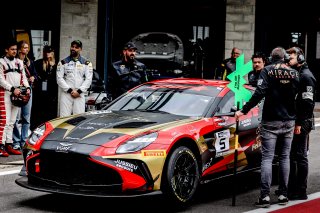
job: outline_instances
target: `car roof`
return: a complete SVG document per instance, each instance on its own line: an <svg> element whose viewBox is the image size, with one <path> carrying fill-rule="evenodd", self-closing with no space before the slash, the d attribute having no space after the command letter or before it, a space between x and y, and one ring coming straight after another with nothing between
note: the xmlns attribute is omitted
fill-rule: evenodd
<svg viewBox="0 0 320 213"><path fill-rule="evenodd" d="M159 83L164 84L162 83L175 84L190 84L207 86L220 87L225 88L230 82L231 81L218 80L208 79L190 78L169 78L167 79L160 79L151 81L145 83ZM255 88L248 84L244 84L244 87L251 90L254 90Z"/></svg>
<svg viewBox="0 0 320 213"><path fill-rule="evenodd" d="M215 80L206 79L188 78L171 78L169 79L161 79L148 82L151 83L159 83L178 84L192 84L196 85L200 84L206 86L222 87L226 87L230 82L229 81Z"/></svg>

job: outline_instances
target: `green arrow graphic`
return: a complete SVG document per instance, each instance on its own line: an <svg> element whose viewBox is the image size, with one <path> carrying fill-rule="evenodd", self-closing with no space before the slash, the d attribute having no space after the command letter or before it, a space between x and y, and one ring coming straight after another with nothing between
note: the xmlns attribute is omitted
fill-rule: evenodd
<svg viewBox="0 0 320 213"><path fill-rule="evenodd" d="M236 59L236 70L227 76L227 77L231 82L226 86L229 87L235 94L235 105L236 107L238 102L239 104L239 109L241 109L243 105L243 102L245 102L249 100L251 96L251 92L242 86L246 83L246 82L244 78L243 77L252 70L252 61L251 59L248 63L244 64L244 54L242 54L237 58Z"/></svg>

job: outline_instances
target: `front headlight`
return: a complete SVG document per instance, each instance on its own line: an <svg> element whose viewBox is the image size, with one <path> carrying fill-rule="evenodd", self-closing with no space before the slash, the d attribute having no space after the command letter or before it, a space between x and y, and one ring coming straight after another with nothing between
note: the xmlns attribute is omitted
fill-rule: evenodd
<svg viewBox="0 0 320 213"><path fill-rule="evenodd" d="M37 141L41 138L41 135L42 137L44 133L46 129L46 128L45 124L44 124L40 126L35 129L31 134L28 141L30 143L28 144L35 145Z"/></svg>
<svg viewBox="0 0 320 213"><path fill-rule="evenodd" d="M150 134L145 135L135 138L131 139L120 145L118 149L116 151L117 154L122 154L126 153L135 152L140 150L147 146L153 142L157 139L158 133L155 132Z"/></svg>

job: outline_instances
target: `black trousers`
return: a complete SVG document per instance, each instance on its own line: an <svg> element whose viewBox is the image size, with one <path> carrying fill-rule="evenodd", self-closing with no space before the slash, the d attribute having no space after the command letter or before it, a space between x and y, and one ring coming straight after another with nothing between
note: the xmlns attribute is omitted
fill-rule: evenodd
<svg viewBox="0 0 320 213"><path fill-rule="evenodd" d="M288 187L288 194L305 194L306 192L307 186L308 172L309 168L308 163L308 159L307 154L308 156L309 142L309 134L311 130L312 129L306 129L302 128L301 130L301 134L295 134L292 143L290 157L290 171Z"/></svg>

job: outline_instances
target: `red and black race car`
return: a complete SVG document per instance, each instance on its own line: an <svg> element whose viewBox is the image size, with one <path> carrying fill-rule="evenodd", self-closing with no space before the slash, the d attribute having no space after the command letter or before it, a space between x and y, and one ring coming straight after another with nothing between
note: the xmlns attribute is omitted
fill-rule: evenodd
<svg viewBox="0 0 320 213"><path fill-rule="evenodd" d="M136 196L149 194L162 193L171 200L184 204L188 203L192 200L199 185L221 177L232 175L234 166L235 140L236 121L233 115L235 110L234 94L226 85L230 82L198 79L177 78L148 82L137 87L119 97L102 110L89 112L68 117L64 117L49 121L35 129L30 136L24 149L27 175L16 180L17 184L26 188L45 192L105 197L118 196ZM248 171L260 167L261 145L257 132L261 117L262 103L253 109L239 121L238 130L239 141L237 167L239 172ZM246 86L252 93L254 88Z"/></svg>

